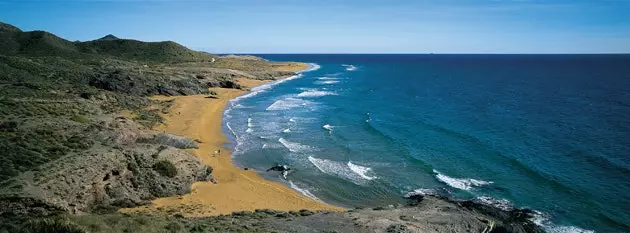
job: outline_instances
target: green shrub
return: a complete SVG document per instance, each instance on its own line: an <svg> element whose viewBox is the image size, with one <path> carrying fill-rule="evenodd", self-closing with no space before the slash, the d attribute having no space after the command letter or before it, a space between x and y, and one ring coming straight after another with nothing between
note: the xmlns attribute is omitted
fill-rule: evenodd
<svg viewBox="0 0 630 233"><path fill-rule="evenodd" d="M32 220L27 223L22 230L22 232L27 233L37 233L41 232L52 233L83 233L87 232L80 227L80 226L73 222L67 220L61 219L43 219L39 220Z"/></svg>
<svg viewBox="0 0 630 233"><path fill-rule="evenodd" d="M83 123L89 123L90 121L91 120L87 117L82 115L75 115L71 117L71 120L76 122Z"/></svg>
<svg viewBox="0 0 630 233"><path fill-rule="evenodd" d="M176 176L177 174L177 169L171 162L166 160L163 160L158 162L153 165L153 169L161 175L164 176L171 177L171 178Z"/></svg>

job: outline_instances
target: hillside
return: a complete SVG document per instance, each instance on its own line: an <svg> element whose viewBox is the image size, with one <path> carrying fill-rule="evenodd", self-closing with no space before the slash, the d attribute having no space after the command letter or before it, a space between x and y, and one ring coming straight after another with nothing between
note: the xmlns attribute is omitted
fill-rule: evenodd
<svg viewBox="0 0 630 233"><path fill-rule="evenodd" d="M155 198L187 193L193 182L211 179L211 168L202 165L197 157L184 150L196 147L196 140L153 131L152 127L162 122L161 114L167 113L172 102L151 100L152 95L208 95L211 87L240 88L235 78L242 77L270 79L294 73L274 70L272 64L259 63L244 66L257 67L255 74L229 67L230 59L191 50L173 42L147 42L119 39L111 35L95 41L74 43L44 31L25 32L13 26L1 23L0 31L0 148L3 152L0 161L0 215L12 214L23 215L46 215L58 213L89 213L112 209L142 205ZM210 58L216 58L213 64Z"/></svg>
<svg viewBox="0 0 630 233"><path fill-rule="evenodd" d="M159 42L145 42L134 40L124 39L120 39L112 35L108 35L100 39L86 42L80 42L75 44L84 53L92 54L107 55L120 58L156 62L189 62L193 61L202 62L209 62L212 58L216 58L216 56L196 51L191 50L177 43L171 41Z"/></svg>

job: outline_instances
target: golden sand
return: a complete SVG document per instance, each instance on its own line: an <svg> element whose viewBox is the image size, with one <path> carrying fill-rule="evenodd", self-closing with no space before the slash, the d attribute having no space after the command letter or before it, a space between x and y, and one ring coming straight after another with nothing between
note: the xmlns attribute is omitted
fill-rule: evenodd
<svg viewBox="0 0 630 233"><path fill-rule="evenodd" d="M228 141L222 131L222 118L224 109L229 100L247 93L242 90L218 88L212 88L217 94L218 99L206 98L202 95L169 97L161 96L153 97L159 100L176 100L169 114L165 115L166 123L154 129L195 139L200 139L199 149L193 149L189 151L198 156L204 164L211 166L217 183L207 182L197 182L192 185L192 193L183 196L160 198L153 201L151 205L136 208L122 209L121 212L148 212L157 214L164 213L179 213L189 217L208 216L212 215L227 214L237 211L252 211L256 209L272 209L285 211L305 209L342 211L342 208L313 200L278 182L266 180L252 170L246 171L235 166L232 162L230 151L222 146ZM284 71L297 71L306 69L308 65L301 63L285 63L287 66L277 66L276 69ZM238 78L240 84L251 88L269 81L264 81ZM220 153L215 152L220 149Z"/></svg>

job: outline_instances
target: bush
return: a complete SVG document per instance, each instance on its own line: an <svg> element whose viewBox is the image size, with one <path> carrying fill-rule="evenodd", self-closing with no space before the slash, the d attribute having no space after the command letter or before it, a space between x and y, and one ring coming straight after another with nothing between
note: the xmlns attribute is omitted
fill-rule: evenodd
<svg viewBox="0 0 630 233"><path fill-rule="evenodd" d="M153 169L161 175L164 176L171 177L171 178L176 176L177 174L177 169L171 162L166 160L163 160L158 162L153 165Z"/></svg>
<svg viewBox="0 0 630 233"><path fill-rule="evenodd" d="M74 223L66 220L60 219L43 219L41 220L34 220L30 221L26 224L22 230L22 232L29 233L37 233L41 232L52 233L86 233L81 227Z"/></svg>
<svg viewBox="0 0 630 233"><path fill-rule="evenodd" d="M71 119L73 121L81 123L89 123L90 121L91 120L87 117L82 115L74 115L76 116L72 116Z"/></svg>

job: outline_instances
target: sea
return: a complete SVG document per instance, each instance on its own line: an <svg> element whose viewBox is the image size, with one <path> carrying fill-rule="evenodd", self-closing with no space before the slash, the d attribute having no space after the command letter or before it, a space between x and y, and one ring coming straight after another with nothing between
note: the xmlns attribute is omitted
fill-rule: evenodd
<svg viewBox="0 0 630 233"><path fill-rule="evenodd" d="M531 220L548 232L630 232L630 55L545 55L331 54L258 54L263 58L274 61L298 61L311 63L310 69L295 76L254 88L250 93L231 101L225 112L223 126L233 152L233 160L239 167L255 169L267 179L278 181L315 200L350 208L405 203L404 196L413 193L435 193L459 199L467 199L505 209L528 208L538 212ZM285 181L278 172L264 172L269 167L283 163L292 168Z"/></svg>

